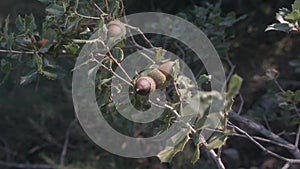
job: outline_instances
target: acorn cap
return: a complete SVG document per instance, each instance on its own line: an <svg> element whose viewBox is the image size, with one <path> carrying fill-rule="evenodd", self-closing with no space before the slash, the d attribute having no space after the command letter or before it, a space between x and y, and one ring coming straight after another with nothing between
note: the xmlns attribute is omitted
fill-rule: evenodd
<svg viewBox="0 0 300 169"><path fill-rule="evenodd" d="M126 30L125 26L121 21L117 20L112 20L114 21L110 21L107 25L108 31L108 35L112 37L125 36L126 32Z"/></svg>
<svg viewBox="0 0 300 169"><path fill-rule="evenodd" d="M135 86L135 92L140 95L144 95L144 96L149 94L151 92L155 91L156 87L156 83L153 78L146 76L141 76L143 77L139 77L136 81Z"/></svg>
<svg viewBox="0 0 300 169"><path fill-rule="evenodd" d="M175 63L174 61L168 61L168 62L161 64L158 68L166 77L170 76L171 71L172 73L173 67Z"/></svg>
<svg viewBox="0 0 300 169"><path fill-rule="evenodd" d="M156 83L157 88L161 88L164 87L166 80L166 76L161 71L157 69L152 69L154 70L151 70L148 74L149 77L153 78Z"/></svg>

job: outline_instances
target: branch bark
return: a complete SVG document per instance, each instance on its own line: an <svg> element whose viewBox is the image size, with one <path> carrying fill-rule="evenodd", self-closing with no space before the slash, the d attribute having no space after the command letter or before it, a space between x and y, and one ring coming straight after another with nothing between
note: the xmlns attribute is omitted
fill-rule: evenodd
<svg viewBox="0 0 300 169"><path fill-rule="evenodd" d="M241 116L234 112L229 112L228 115L229 118L238 122L246 125L248 128L260 133L261 134L270 139L279 143L284 144L288 147L289 147L289 151L295 158L300 159L300 152L298 148L294 145L281 137L277 135L271 131L265 128L264 126L242 116Z"/></svg>

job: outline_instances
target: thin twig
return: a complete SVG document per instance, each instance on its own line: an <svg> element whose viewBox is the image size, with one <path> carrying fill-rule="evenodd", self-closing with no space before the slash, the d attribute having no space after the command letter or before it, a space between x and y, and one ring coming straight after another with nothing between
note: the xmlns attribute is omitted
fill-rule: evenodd
<svg viewBox="0 0 300 169"><path fill-rule="evenodd" d="M150 41L144 34L140 29L141 28L135 27L127 24L123 24L128 28L134 30L140 33L145 41L146 41L151 48L155 48Z"/></svg>
<svg viewBox="0 0 300 169"><path fill-rule="evenodd" d="M128 29L128 32L130 36L132 42L136 47L140 49L148 52L152 54L155 54L155 52L138 44L135 40L131 31L131 29ZM124 18L126 25L128 25L128 21L127 19L125 9L123 12ZM155 61L149 57L146 58L151 61L153 63L155 63ZM146 38L146 41L150 41L144 36L142 37ZM142 32L141 32L142 34L144 33Z"/></svg>
<svg viewBox="0 0 300 169"><path fill-rule="evenodd" d="M106 15L107 15L94 1L92 1L93 5L101 12L101 16Z"/></svg>
<svg viewBox="0 0 300 169"><path fill-rule="evenodd" d="M118 78L126 83L130 86L133 87L133 84L132 84L126 80L116 73L106 66L96 59L94 58L92 58L91 61L93 61L97 62L100 66L109 71Z"/></svg>
<svg viewBox="0 0 300 169"><path fill-rule="evenodd" d="M120 68L125 75L129 81L133 81L132 80L126 71L122 66L113 56L108 47L107 48L108 57L114 62L119 66L117 67L121 67Z"/></svg>
<svg viewBox="0 0 300 169"><path fill-rule="evenodd" d="M60 157L60 166L64 166L65 156L66 156L69 143L70 134L72 129L74 125L77 120L76 116L75 118L70 124L65 134L65 139L62 150Z"/></svg>
<svg viewBox="0 0 300 169"><path fill-rule="evenodd" d="M0 52L3 53L10 53L23 54L34 54L34 51L24 51L10 50L6 50L0 49Z"/></svg>
<svg viewBox="0 0 300 169"><path fill-rule="evenodd" d="M300 164L300 160L298 159L292 159L284 157L274 152L269 150L262 145L258 142L245 131L235 125L231 123L230 125L233 127L238 131L246 136L247 136L247 138L255 144L265 152L273 156L290 163L295 163Z"/></svg>
<svg viewBox="0 0 300 169"><path fill-rule="evenodd" d="M244 104L244 99L241 93L240 95L239 93L240 103L241 101L237 114L240 114L242 111Z"/></svg>
<svg viewBox="0 0 300 169"><path fill-rule="evenodd" d="M260 133L266 137L272 140L290 147L289 151L292 153L295 158L300 159L300 152L298 148L294 145L282 138L278 135L269 130L267 130L264 126L242 116L241 116L234 112L229 112L228 114L229 118L243 124L249 128L255 131Z"/></svg>
<svg viewBox="0 0 300 169"><path fill-rule="evenodd" d="M297 148L299 144L300 132L300 126L299 124L298 129L296 136L295 142L294 146L295 145Z"/></svg>
<svg viewBox="0 0 300 169"><path fill-rule="evenodd" d="M83 18L91 19L95 20L99 20L103 18L100 17L97 17L89 16L81 14L80 14L76 11L74 11L75 14Z"/></svg>
<svg viewBox="0 0 300 169"><path fill-rule="evenodd" d="M289 169L291 165L291 164L287 162L288 163L285 163L283 167L280 169Z"/></svg>
<svg viewBox="0 0 300 169"><path fill-rule="evenodd" d="M265 115L263 114L262 116L267 128L267 129L271 131L271 128L269 123Z"/></svg>
<svg viewBox="0 0 300 169"><path fill-rule="evenodd" d="M13 168L28 169L53 169L54 167L50 165L44 164L34 164L20 163L16 163L6 162L0 161L0 166L9 168Z"/></svg>
<svg viewBox="0 0 300 169"><path fill-rule="evenodd" d="M226 91L226 87L230 79L234 72L236 66L234 65L233 64L227 56L225 59L229 65L230 66L230 70L226 78L226 82L223 84L222 88L222 92L225 92Z"/></svg>
<svg viewBox="0 0 300 169"><path fill-rule="evenodd" d="M215 162L217 165L218 169L225 169L225 167L222 161L221 162L221 158L217 157L219 156L213 151L215 150L209 150L209 154L210 154L212 158Z"/></svg>
<svg viewBox="0 0 300 169"><path fill-rule="evenodd" d="M294 149L289 146L285 144L279 143L275 141L261 137L257 136L250 136L253 137L255 140L264 142L276 145L277 146L279 146L285 148L289 150L293 150ZM212 129L208 128L204 128L203 130L212 131L217 133L221 133L224 134L224 132L220 130ZM240 137L243 138L247 138L246 136L241 134L235 133L231 134L230 136Z"/></svg>
<svg viewBox="0 0 300 169"><path fill-rule="evenodd" d="M276 85L280 91L284 94L286 92L281 86L275 77L273 80Z"/></svg>

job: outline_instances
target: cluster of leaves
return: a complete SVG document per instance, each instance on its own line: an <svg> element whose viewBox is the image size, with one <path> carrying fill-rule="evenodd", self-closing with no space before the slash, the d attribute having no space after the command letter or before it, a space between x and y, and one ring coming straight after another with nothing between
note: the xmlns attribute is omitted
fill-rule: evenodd
<svg viewBox="0 0 300 169"><path fill-rule="evenodd" d="M295 1L292 5L292 10L286 9L288 8L282 8L278 10L280 11L276 14L276 18L279 22L280 23L275 23L268 26L265 31L275 30L276 31L290 32L294 31L299 32L300 16L300 2L299 0L295 0Z"/></svg>
<svg viewBox="0 0 300 169"><path fill-rule="evenodd" d="M221 0L215 4L206 3L202 6L195 6L191 8L177 14L179 16L193 23L201 29L207 36L211 41L217 50L220 55L224 57L228 55L228 51L231 45L230 39L234 37L234 33L230 29L233 25L241 20L245 19L248 15L244 15L237 17L235 12L229 12L224 17L221 8Z"/></svg>

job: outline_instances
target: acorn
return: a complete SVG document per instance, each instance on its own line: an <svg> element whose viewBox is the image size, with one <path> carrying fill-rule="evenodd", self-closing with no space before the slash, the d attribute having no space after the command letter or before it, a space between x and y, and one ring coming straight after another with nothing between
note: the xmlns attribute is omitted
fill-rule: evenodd
<svg viewBox="0 0 300 169"><path fill-rule="evenodd" d="M148 73L149 78L150 77L153 78L156 83L157 88L163 88L167 79L166 78L165 74L158 69L156 68L152 70Z"/></svg>
<svg viewBox="0 0 300 169"><path fill-rule="evenodd" d="M153 78L152 78L148 76L143 76L139 77L136 81L135 86L135 90L137 94L145 96L146 95L151 94L149 93L155 91L156 87L156 83Z"/></svg>
<svg viewBox="0 0 300 169"><path fill-rule="evenodd" d="M114 21L110 21L107 25L108 31L108 36L113 37L120 37L125 35L126 34L126 30L125 26L121 21L117 20L112 20Z"/></svg>
<svg viewBox="0 0 300 169"><path fill-rule="evenodd" d="M172 73L173 67L175 63L174 61L168 61L168 62L161 64L158 68L166 77L170 76L171 71Z"/></svg>

